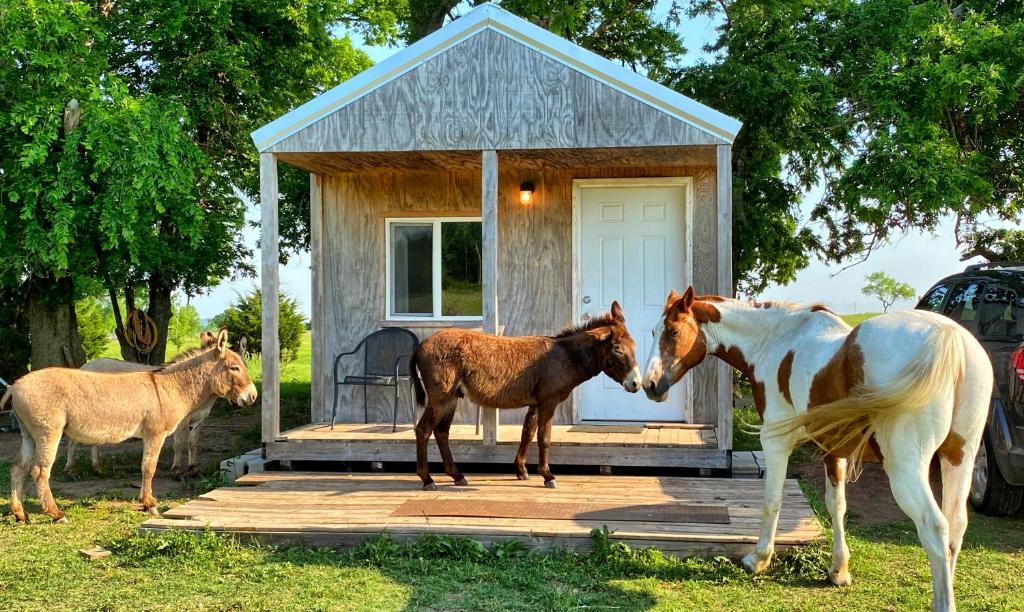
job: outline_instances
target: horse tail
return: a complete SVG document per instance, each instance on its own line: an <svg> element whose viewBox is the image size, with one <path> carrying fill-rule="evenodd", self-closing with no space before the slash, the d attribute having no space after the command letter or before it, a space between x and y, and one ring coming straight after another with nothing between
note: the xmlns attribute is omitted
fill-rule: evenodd
<svg viewBox="0 0 1024 612"><path fill-rule="evenodd" d="M13 387L8 387L0 400L0 410L2 410L4 405L8 402L11 397L13 393Z"/></svg>
<svg viewBox="0 0 1024 612"><path fill-rule="evenodd" d="M827 454L847 457L853 474L859 474L864 454L875 432L897 416L914 413L922 409L938 395L945 391L949 392L951 398L966 374L966 353L960 327L952 323L939 326L930 334L918 355L908 363L893 381L881 387L858 386L853 389L847 397L811 408L806 412L786 419L766 427L768 435L784 435L797 432L797 444L812 440Z"/></svg>
<svg viewBox="0 0 1024 612"><path fill-rule="evenodd" d="M426 403L426 393L421 378L419 368L419 348L413 354L410 361L410 376L417 404L423 407Z"/></svg>

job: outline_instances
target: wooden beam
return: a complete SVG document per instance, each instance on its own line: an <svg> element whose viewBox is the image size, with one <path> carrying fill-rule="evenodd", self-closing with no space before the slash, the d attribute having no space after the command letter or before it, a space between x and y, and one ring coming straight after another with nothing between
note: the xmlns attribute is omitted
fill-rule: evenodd
<svg viewBox="0 0 1024 612"><path fill-rule="evenodd" d="M718 268L717 272L718 292L724 296L733 296L732 260L732 145L718 145L716 170L717 184L717 234ZM732 402L732 390L733 376L731 367L720 362L718 374L718 429L717 434L720 449L727 450L732 448L733 415Z"/></svg>
<svg viewBox="0 0 1024 612"><path fill-rule="evenodd" d="M262 441L266 444L274 441L280 432L280 382L279 359L280 353L278 329L279 325L279 242L278 219L278 180L277 161L273 153L260 153L261 233L262 352Z"/></svg>
<svg viewBox="0 0 1024 612"><path fill-rule="evenodd" d="M327 368L325 354L324 331L323 251L322 227L323 221L323 196L321 186L321 177L314 173L310 173L310 226L311 288L311 360L312 382L311 422L326 422L326 410L325 395L327 388Z"/></svg>
<svg viewBox="0 0 1024 612"><path fill-rule="evenodd" d="M482 167L481 178L482 194L481 198L483 251L482 258L483 311L483 330L487 333L496 334L498 329L497 275L498 229L498 162L496 150L483 150L482 155ZM482 412L483 438L485 444L495 444L498 438L498 418L497 409L485 408Z"/></svg>

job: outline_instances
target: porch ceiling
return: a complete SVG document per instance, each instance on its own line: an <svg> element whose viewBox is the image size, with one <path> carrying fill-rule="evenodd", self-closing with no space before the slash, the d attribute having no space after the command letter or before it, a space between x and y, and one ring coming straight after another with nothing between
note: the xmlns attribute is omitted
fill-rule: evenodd
<svg viewBox="0 0 1024 612"><path fill-rule="evenodd" d="M497 153L500 166L509 166L526 168L561 167L655 166L664 165L715 165L716 146L661 146L655 147L587 148L583 149L538 149L504 150ZM402 152L357 152L275 153L277 159L313 173L333 174L382 170L416 171L479 170L481 166L481 151L406 151Z"/></svg>

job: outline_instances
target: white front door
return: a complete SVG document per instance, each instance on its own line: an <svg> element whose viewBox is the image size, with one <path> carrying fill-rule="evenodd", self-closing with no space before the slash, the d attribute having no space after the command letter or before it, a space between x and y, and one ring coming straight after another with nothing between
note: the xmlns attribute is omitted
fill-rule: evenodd
<svg viewBox="0 0 1024 612"><path fill-rule="evenodd" d="M637 362L643 370L653 341L652 331L660 319L669 290L684 291L690 280L690 261L687 235L689 181L685 179L620 179L616 180L579 180L574 183L577 211L577 243L578 315L583 320L608 311L613 300L618 300L624 311L627 326L637 345ZM672 388L667 402L659 403L648 400L642 390L632 395L606 375L601 374L580 387L579 413L583 420L650 421L683 421L689 413L691 397L689 376Z"/></svg>

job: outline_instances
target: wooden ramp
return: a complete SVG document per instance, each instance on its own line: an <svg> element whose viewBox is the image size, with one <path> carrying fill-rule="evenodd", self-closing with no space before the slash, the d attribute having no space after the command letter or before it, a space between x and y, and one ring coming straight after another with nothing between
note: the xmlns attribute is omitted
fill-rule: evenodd
<svg viewBox="0 0 1024 612"><path fill-rule="evenodd" d="M489 543L516 539L541 550L554 545L585 549L591 545L590 530L606 525L617 539L635 547L652 546L680 556L719 555L738 557L748 552L758 538L763 482L751 480L640 476L558 476L558 489L546 489L540 477L518 482L513 475L467 475L470 487L446 485L442 474L437 492L423 492L416 476L382 474L298 472L267 472L240 477L235 486L219 488L142 524L140 531L156 532L174 529L200 530L209 529L275 543L301 542L311 546L350 547L384 532L404 541L426 533L464 535ZM399 507L415 501L442 502L448 501L499 502L512 507L519 503L576 504L582 509L567 519L514 518L515 510L506 517L484 516L400 516ZM777 538L780 549L805 543L821 536L820 525L794 479L786 482ZM661 506L678 506L682 517L699 518L702 513L692 512L693 506L709 506L708 511L727 512L728 523L643 520L644 512L624 511L619 514L608 507L657 509ZM605 509L589 517L585 509L596 507ZM444 503L430 503L423 507L444 507Z"/></svg>

